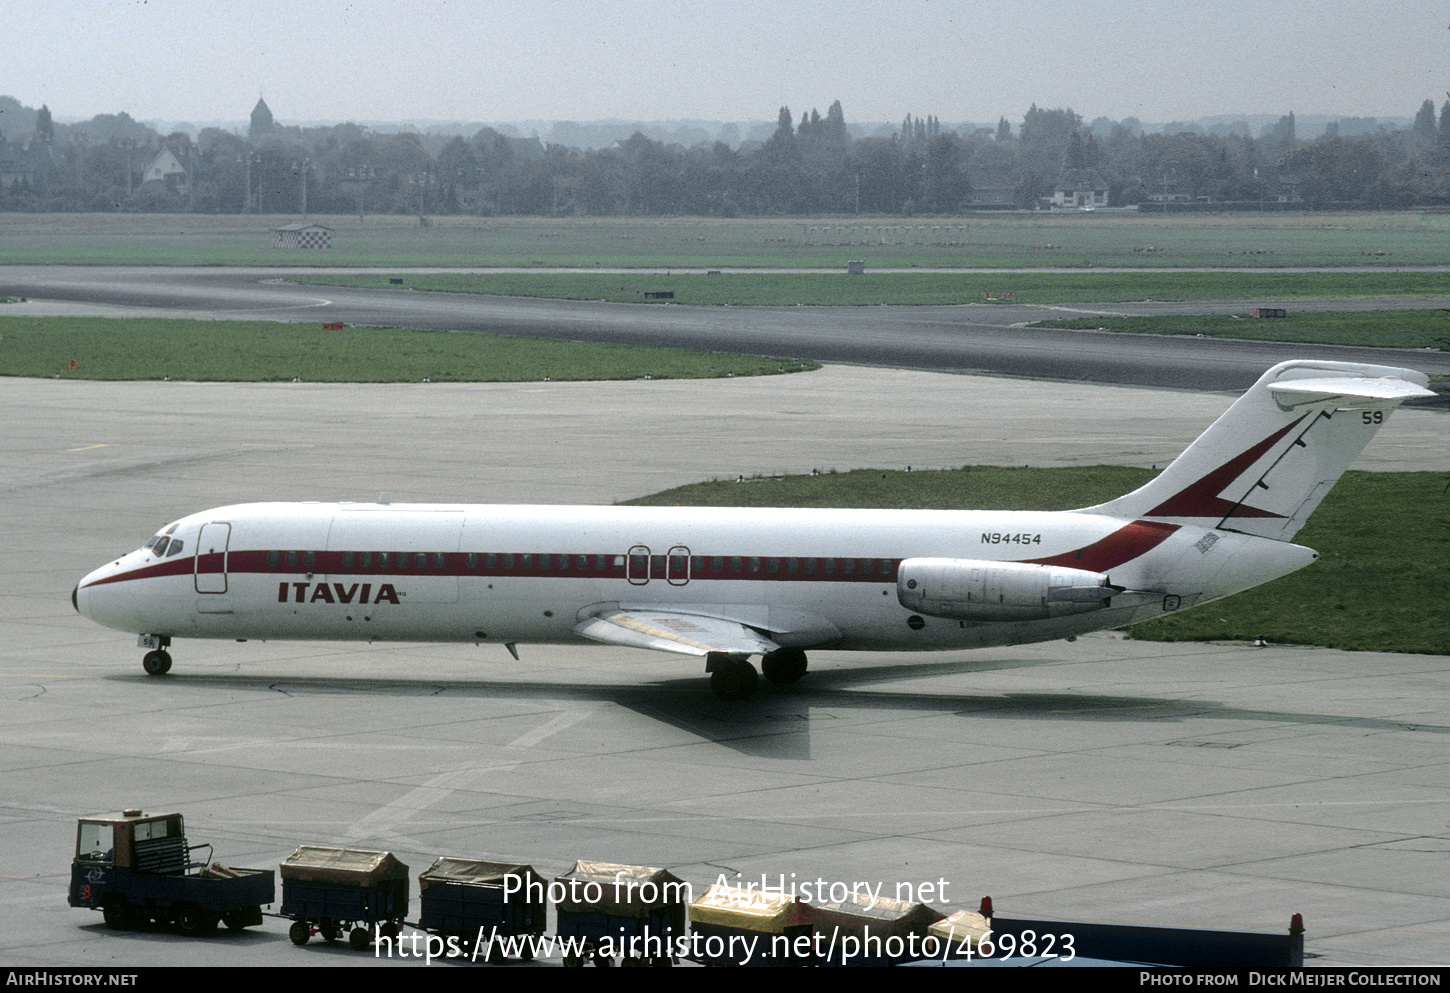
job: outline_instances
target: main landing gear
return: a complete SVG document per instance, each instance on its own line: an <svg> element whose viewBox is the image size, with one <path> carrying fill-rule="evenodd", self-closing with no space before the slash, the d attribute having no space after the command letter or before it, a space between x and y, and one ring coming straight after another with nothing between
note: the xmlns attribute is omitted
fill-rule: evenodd
<svg viewBox="0 0 1450 993"><path fill-rule="evenodd" d="M706 672L710 674L711 689L717 698L729 701L748 699L758 687L759 677L753 665L746 658L720 653L711 653L707 658ZM786 685L800 680L807 671L807 656L801 649L785 648L762 656L761 667L767 680L777 685Z"/></svg>
<svg viewBox="0 0 1450 993"><path fill-rule="evenodd" d="M766 679L777 685L785 685L799 681L805 675L807 668L807 656L801 649L784 648L767 654L762 657L761 668Z"/></svg>

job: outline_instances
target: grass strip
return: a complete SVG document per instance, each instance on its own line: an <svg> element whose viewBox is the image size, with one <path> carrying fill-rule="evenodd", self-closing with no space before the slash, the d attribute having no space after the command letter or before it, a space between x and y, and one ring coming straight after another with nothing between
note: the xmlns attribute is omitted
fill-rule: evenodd
<svg viewBox="0 0 1450 993"><path fill-rule="evenodd" d="M816 369L818 364L796 360L643 346L563 341L485 334L366 328L323 330L322 326L245 321L0 317L0 375L91 380L160 380L250 382L299 380L309 382L487 382L710 378L765 375Z"/></svg>
<svg viewBox="0 0 1450 993"><path fill-rule="evenodd" d="M1198 608L1133 626L1129 631L1135 639L1170 641L1250 640L1261 635L1273 643L1317 645L1330 648L1436 654L1450 654L1450 568L1450 487L1443 472L1347 472L1294 541L1321 552L1316 564L1261 587ZM638 505L1065 510L1101 502L1140 486L1155 473L1131 467L1018 468L970 466L960 470L911 472L868 470L732 482L713 481L673 489L629 502Z"/></svg>

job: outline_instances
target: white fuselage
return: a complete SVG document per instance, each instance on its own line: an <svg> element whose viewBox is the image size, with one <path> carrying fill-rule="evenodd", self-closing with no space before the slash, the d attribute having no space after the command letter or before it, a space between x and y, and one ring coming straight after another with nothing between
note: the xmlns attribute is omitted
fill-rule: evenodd
<svg viewBox="0 0 1450 993"><path fill-rule="evenodd" d="M266 503L225 507L185 517L168 531L170 555L142 548L88 574L76 588L77 610L117 630L179 638L292 639L588 644L574 628L603 609L668 609L703 618L718 618L769 634L779 646L879 650L934 650L1047 640L1132 623L1251 587L1309 564L1315 553L1298 545L1209 528L1129 520L1081 512L786 510L692 508ZM1052 565L1102 574L1125 593L1084 612L1029 620L966 620L915 613L898 598L898 571L904 561L925 558Z"/></svg>

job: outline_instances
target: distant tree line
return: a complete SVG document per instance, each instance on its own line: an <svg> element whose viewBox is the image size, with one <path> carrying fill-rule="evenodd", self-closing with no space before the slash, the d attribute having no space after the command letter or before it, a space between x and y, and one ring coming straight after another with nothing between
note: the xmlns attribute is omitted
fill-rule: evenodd
<svg viewBox="0 0 1450 993"><path fill-rule="evenodd" d="M841 104L795 116L783 106L774 132L764 141L702 143L689 147L650 140L639 133L606 149L586 151L483 129L470 137L379 132L351 123L311 128L272 126L253 140L216 128L160 135L122 113L72 125L56 125L47 107L35 112L32 133L0 138L0 210L177 212L297 214L310 213L590 216L950 215L987 206L1044 206L1069 179L1103 186L1111 206L1146 204L1174 209L1250 206L1378 208L1450 205L1450 100L1439 110L1427 99L1407 131L1340 121L1312 140L1298 140L1292 112L1254 136L1247 126L1147 133L1135 119L1085 121L1070 109L1030 108L1016 127L1009 120L965 133L943 129L939 118L907 116L892 136L851 138Z"/></svg>

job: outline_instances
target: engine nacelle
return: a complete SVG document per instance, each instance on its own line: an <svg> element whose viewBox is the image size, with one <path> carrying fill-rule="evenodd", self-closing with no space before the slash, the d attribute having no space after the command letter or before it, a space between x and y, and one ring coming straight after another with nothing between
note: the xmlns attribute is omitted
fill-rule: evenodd
<svg viewBox="0 0 1450 993"><path fill-rule="evenodd" d="M1078 569L1032 564L941 558L914 558L903 561L898 572L898 600L904 607L922 614L970 621L1019 621L1045 619L1103 609L1122 588L1111 586L1107 575Z"/></svg>

